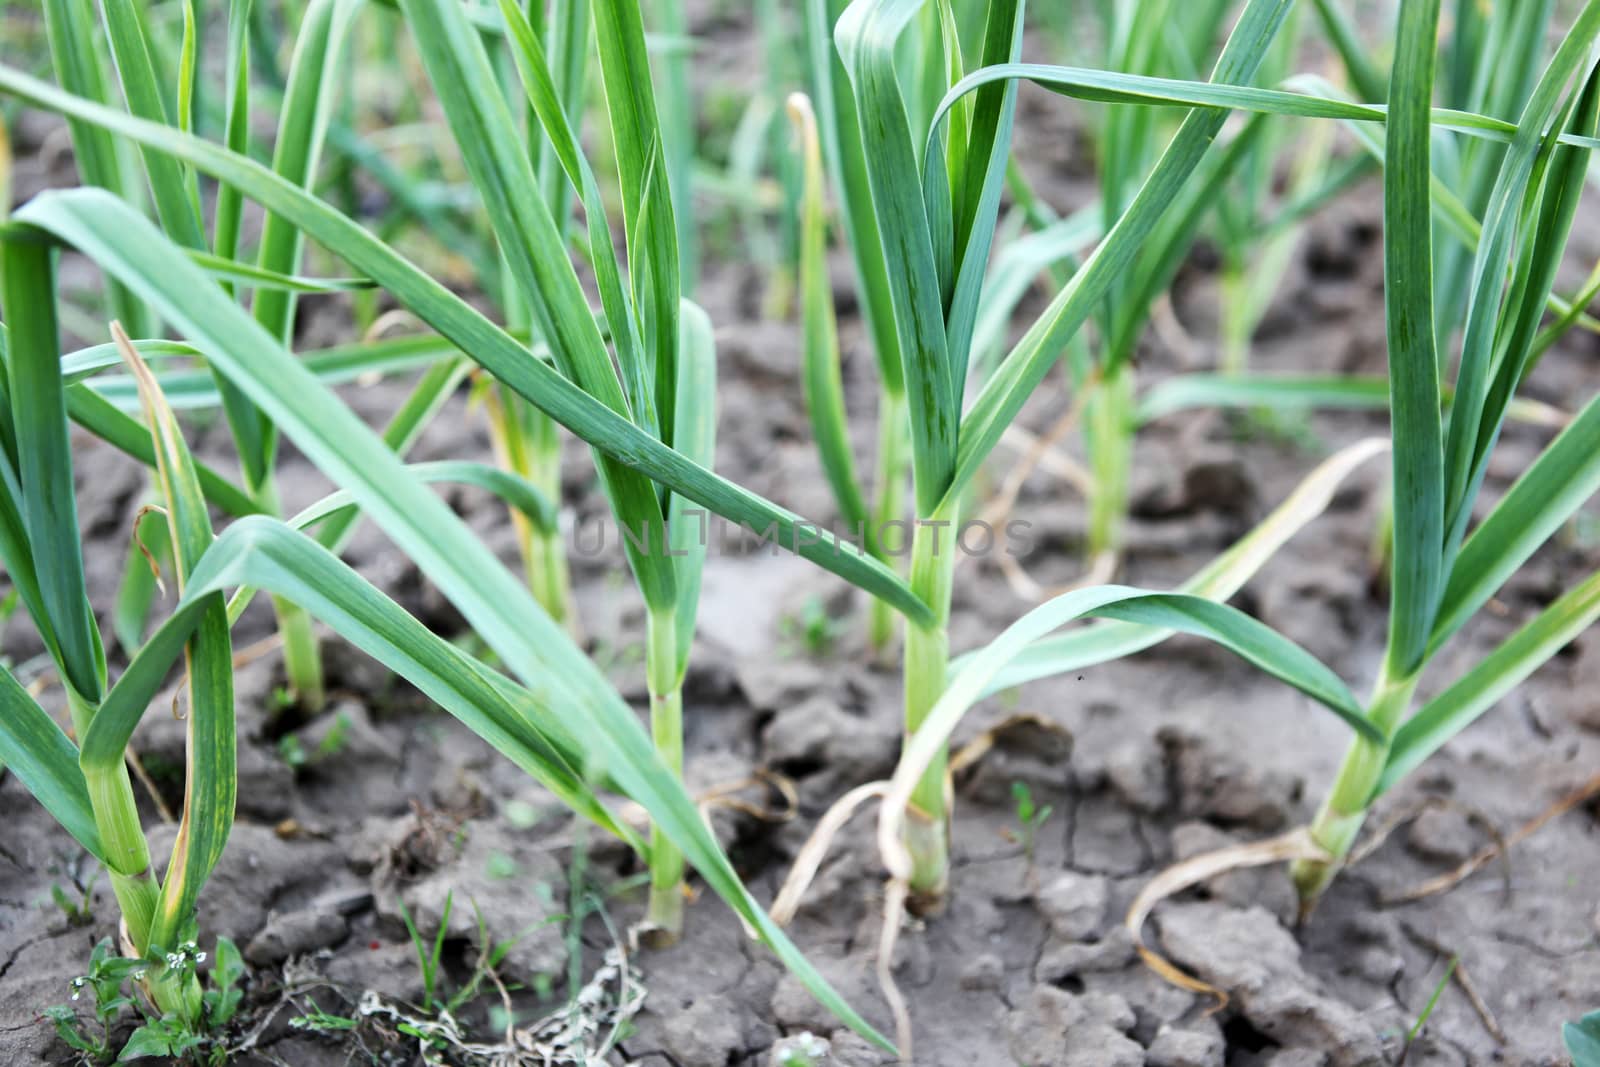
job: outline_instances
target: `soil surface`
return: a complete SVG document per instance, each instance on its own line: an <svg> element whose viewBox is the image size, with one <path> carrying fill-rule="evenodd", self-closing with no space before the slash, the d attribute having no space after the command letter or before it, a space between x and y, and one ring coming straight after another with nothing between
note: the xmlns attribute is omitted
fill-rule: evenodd
<svg viewBox="0 0 1600 1067"><path fill-rule="evenodd" d="M1305 699L1204 642L1177 637L1141 655L1002 694L969 714L957 741L1023 715L958 782L949 909L902 932L894 975L912 1004L918 1064L1131 1067L1562 1064L1559 1025L1600 1006L1600 917L1594 892L1600 828L1593 803L1562 815L1452 891L1401 905L1389 901L1540 813L1600 768L1600 634L1586 634L1382 801L1371 824L1396 830L1337 881L1309 922L1295 925L1293 890L1279 867L1229 874L1158 907L1146 933L1153 947L1232 996L1225 1006L1165 983L1139 961L1120 924L1133 895L1168 863L1221 845L1262 838L1308 820L1333 773L1348 731ZM422 999L422 976L401 910L428 940L445 924L445 989L469 982L485 931L512 944L496 967L507 999L489 983L459 1013L472 1040L498 1041L508 1002L524 1030L592 979L643 912L637 865L619 848L574 826L551 797L414 691L330 636L325 645L333 699L315 718L282 706L276 653L249 653L238 682L240 790L234 839L199 904L203 936L234 938L250 963L237 1063L417 1063L416 1047L386 1007ZM860 602L831 578L788 556L712 556L685 700L690 785L703 791L768 772L794 784L796 812L758 786L710 817L757 896L769 900L822 811L846 790L889 774L898 748L898 678L866 655ZM1124 581L1173 586L1245 532L1333 448L1387 430L1383 416L1339 412L1270 425L1253 416L1185 412L1154 423L1139 435ZM687 909L686 939L671 950L626 952L626 971L645 996L608 1061L698 1067L765 1064L808 1031L829 1043L832 1064L890 1062L832 1021L707 892ZM116 928L110 888L13 777L0 799L0 1062L71 1062L40 1010L66 1000L93 944ZM762 280L735 248L713 249L696 295L717 324L722 392L717 468L822 523L834 516L802 408L796 326L762 317ZM1385 611L1368 555L1385 471L1375 460L1234 601L1306 646L1359 690L1371 680L1384 641ZM1382 373L1384 361L1379 201L1370 185L1334 204L1306 230L1251 356L1267 370ZM798 944L875 1025L892 1026L873 974L883 885L868 812L839 837L791 930ZM1580 522L1545 548L1433 665L1427 688L1435 692L1600 561L1592 530ZM80 513L95 604L108 617L146 481L133 464L84 437L79 454ZM587 641L627 696L642 704L642 612L616 548L573 563ZM1139 358L1141 388L1215 360L1216 258L1198 248ZM1053 95L1022 94L1018 155L1050 204L1067 211L1092 194L1079 112ZM1012 511L1035 535L1023 568L1044 587L1080 577L1084 504L1058 476L1035 472ZM953 647L976 648L1030 606L991 559L964 563L955 587ZM368 524L347 558L438 632L461 635L461 619ZM843 256L836 261L848 398L867 470L875 380ZM1552 352L1527 384L1527 395L1569 410L1592 392L1596 339L1577 335ZM135 748L166 805L180 803L184 729L161 698L135 736ZM19 196L73 179L59 162L60 126L33 116L16 130ZM485 422L461 394L429 428L413 459L487 458ZM1550 429L1510 425L1484 493L1490 502L1551 437ZM476 491L448 489L450 500L515 569L513 532L502 510ZM564 482L573 521L598 521L605 511L587 455L569 447ZM313 348L350 336L344 303L306 299L299 345ZM325 481L287 446L281 474L289 509L326 493ZM694 28L714 55L748 56L749 26L708 17ZM1043 432L1070 402L1062 373L1040 387L1022 423ZM359 412L377 423L406 392L403 381L344 389ZM1018 831L1015 782L1051 811L1029 840ZM5 654L25 666L42 652L24 620L5 631ZM271 634L271 614L257 604L237 630L241 651ZM226 428L195 422L201 456L227 463ZM1572 244L1575 263L1600 256L1600 220L1589 216ZM701 75L705 91L755 80L735 63ZM351 1017L370 1009L354 1032L305 1026L314 1011ZM87 915L75 922L51 898L87 885ZM1454 958L1460 962L1419 1034L1407 1039ZM153 849L163 855L172 833L149 802ZM92 289L94 272L68 258L67 284ZM1002 446L995 481L1018 455Z"/></svg>

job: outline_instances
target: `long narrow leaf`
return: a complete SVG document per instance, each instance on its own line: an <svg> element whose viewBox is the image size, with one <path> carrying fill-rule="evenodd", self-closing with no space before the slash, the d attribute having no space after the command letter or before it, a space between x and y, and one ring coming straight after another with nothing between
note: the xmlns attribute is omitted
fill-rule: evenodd
<svg viewBox="0 0 1600 1067"><path fill-rule="evenodd" d="M7 669L0 665L0 760L42 805L91 855L105 861L76 747Z"/></svg>
<svg viewBox="0 0 1600 1067"><path fill-rule="evenodd" d="M232 652L226 606L220 593L203 599L186 650L185 694L187 701L184 807L150 933L152 945L175 946L193 912L199 892L220 857L233 823L237 786ZM214 539L207 506L193 463L172 410L165 403L150 371L117 326L112 331L134 376L138 379L157 461L156 470L165 505L180 593L186 588L189 574Z"/></svg>
<svg viewBox="0 0 1600 1067"><path fill-rule="evenodd" d="M827 266L827 228L823 169L816 120L806 96L794 94L787 106L799 138L804 171L799 240L800 248L799 277L802 326L802 381L804 398L822 466L844 521L852 528L866 527L868 511L854 465L845 410L833 292Z"/></svg>
<svg viewBox="0 0 1600 1067"><path fill-rule="evenodd" d="M18 447L17 465L24 519L46 615L38 624L49 628L60 650L60 672L81 698L93 704L102 693L104 666L85 582L63 382L59 368L59 330L56 318L54 249L34 235L10 230L0 236L0 302L8 326L7 387Z"/></svg>
<svg viewBox="0 0 1600 1067"><path fill-rule="evenodd" d="M1410 677L1423 660L1442 582L1445 482L1432 281L1432 232L1429 190L1431 144L1428 111L1432 93L1439 0L1402 0L1390 94L1386 150L1384 213L1385 292L1391 408L1394 523L1388 662L1394 677Z"/></svg>

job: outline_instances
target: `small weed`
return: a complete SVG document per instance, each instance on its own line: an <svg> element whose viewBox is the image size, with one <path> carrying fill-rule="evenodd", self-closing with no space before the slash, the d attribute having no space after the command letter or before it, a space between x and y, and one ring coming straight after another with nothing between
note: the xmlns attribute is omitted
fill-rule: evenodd
<svg viewBox="0 0 1600 1067"><path fill-rule="evenodd" d="M817 1067L827 1061L831 1046L826 1040L810 1032L806 1031L780 1040L773 1048L771 1061L774 1067Z"/></svg>
<svg viewBox="0 0 1600 1067"><path fill-rule="evenodd" d="M785 616L781 624L782 637L792 651L801 651L812 657L824 657L831 651L844 628L843 622L829 615L823 601L816 596L806 600L798 615Z"/></svg>
<svg viewBox="0 0 1600 1067"><path fill-rule="evenodd" d="M62 914L71 927L87 926L92 920L92 900L94 887L100 872L100 867L94 867L88 877L80 880L76 875L70 875L71 893L58 882L53 882L50 888L50 900Z"/></svg>
<svg viewBox="0 0 1600 1067"><path fill-rule="evenodd" d="M1032 864L1038 831L1053 813L1052 805L1037 806L1028 786L1020 781L1013 781L1011 789L1015 810L1015 816L1018 826L1017 830L1007 833L1011 838L1021 845L1028 860Z"/></svg>
<svg viewBox="0 0 1600 1067"><path fill-rule="evenodd" d="M61 1040L78 1053L80 1064L110 1063L114 1055L117 1062L160 1056L192 1064L220 1065L227 1062L227 1049L217 1036L234 1017L242 1000L243 961L237 947L227 938L217 939L217 959L203 992L205 1032L197 1032L193 1026L174 1013L157 1014L143 1001L127 994L128 982L140 982L153 967L189 975L207 956L191 941L158 959L133 959L117 955L111 938L103 938L92 951L88 975L73 979L71 1000L78 1003L87 994L92 1017L84 1018L73 1004L54 1005L43 1012ZM142 1020L119 1051L113 1048L112 1031L120 1015L132 1007Z"/></svg>

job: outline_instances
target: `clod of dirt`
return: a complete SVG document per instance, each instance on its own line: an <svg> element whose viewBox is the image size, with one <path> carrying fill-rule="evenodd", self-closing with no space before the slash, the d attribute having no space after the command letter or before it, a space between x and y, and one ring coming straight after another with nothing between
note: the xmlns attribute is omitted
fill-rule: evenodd
<svg viewBox="0 0 1600 1067"><path fill-rule="evenodd" d="M741 1047L743 1036L733 1014L715 998L707 997L695 1001L681 1011L673 1012L665 1018L660 1035L662 1046L677 1062L684 1064L718 1064L728 1062L729 1051Z"/></svg>
<svg viewBox="0 0 1600 1067"><path fill-rule="evenodd" d="M1256 505L1255 482L1237 453L1225 452L1200 455L1187 462L1176 485L1161 485L1135 498L1130 504L1130 513L1138 518L1167 519L1183 517L1207 511L1234 517L1247 517L1254 512Z"/></svg>
<svg viewBox="0 0 1600 1067"><path fill-rule="evenodd" d="M807 791L829 798L861 782L882 778L892 770L896 736L893 724L882 717L870 718L850 714L826 697L812 697L779 711L762 732L763 757L769 765L803 782Z"/></svg>
<svg viewBox="0 0 1600 1067"><path fill-rule="evenodd" d="M1207 982L1232 993L1231 1005L1261 1036L1283 1047L1325 1050L1334 1067L1357 1067L1382 1062L1382 1046L1370 1024L1354 1008L1327 994L1301 967L1299 945L1289 931L1265 908L1236 909L1213 903L1183 903L1170 906L1158 916L1163 950L1169 958Z"/></svg>
<svg viewBox="0 0 1600 1067"><path fill-rule="evenodd" d="M974 991L992 991L1001 989L1004 982L1005 972L1004 961L997 955L990 953L982 953L973 957L963 966L959 980L961 988Z"/></svg>
<svg viewBox="0 0 1600 1067"><path fill-rule="evenodd" d="M1205 738L1174 729L1165 729L1160 735L1177 767L1178 810L1184 817L1205 819L1225 825L1246 827L1263 833L1282 829L1300 784L1271 772L1259 773L1236 755L1218 749Z"/></svg>
<svg viewBox="0 0 1600 1067"><path fill-rule="evenodd" d="M1265 584L1260 593L1259 610L1261 619L1326 662L1337 664L1347 653L1365 617L1370 617L1369 574L1365 568L1352 566L1345 560L1337 562L1307 561L1279 581Z"/></svg>
<svg viewBox="0 0 1600 1067"><path fill-rule="evenodd" d="M1142 1067L1145 1061L1144 1049L1125 1034L1134 1024L1134 1015L1126 1001L1114 995L1090 994L1080 996L1049 986L1034 987L1021 1007L1010 1012L1006 1020L1008 1047L1014 1060L1036 1067Z"/></svg>
<svg viewBox="0 0 1600 1067"><path fill-rule="evenodd" d="M753 708L764 711L776 711L793 706L828 688L827 678L821 666L806 660L797 659L781 660L774 662L764 659L759 662L746 662L737 669L738 685Z"/></svg>
<svg viewBox="0 0 1600 1067"><path fill-rule="evenodd" d="M850 1030L839 1030L832 1033L829 1038L832 1058L826 1062L832 1067L882 1067L899 1062L894 1058Z"/></svg>
<svg viewBox="0 0 1600 1067"><path fill-rule="evenodd" d="M338 847L316 839L283 840L270 829L250 823L237 823L231 832L229 842L199 902L199 925L208 936L227 936L239 944L247 944L266 924L270 909L328 891L330 878L343 874L345 868ZM151 850L156 856L168 853L173 827L163 826L151 832Z"/></svg>
<svg viewBox="0 0 1600 1067"><path fill-rule="evenodd" d="M808 1030L815 1032L825 1031L836 1025L836 1020L815 999L793 975L785 973L774 986L770 1002L770 1018L781 1027L791 1031ZM821 958L812 960L848 1003L859 1005L871 1004L879 999L876 985L858 961Z"/></svg>
<svg viewBox="0 0 1600 1067"><path fill-rule="evenodd" d="M1141 832L1139 816L1122 805L1110 794L1101 792L1084 797L1079 803L1072 828L1071 849L1073 864L1079 868L1104 874L1121 876L1132 875L1148 868L1151 860L1150 850Z"/></svg>
<svg viewBox="0 0 1600 1067"><path fill-rule="evenodd" d="M244 948L243 955L248 962L258 967L275 965L294 957L337 945L349 935L349 925L343 916L332 910L308 909L270 918L265 926Z"/></svg>
<svg viewBox="0 0 1600 1067"><path fill-rule="evenodd" d="M1483 842L1482 836L1472 825L1466 815L1457 809L1435 807L1423 811L1411 824L1407 832L1406 841L1410 850L1423 859L1443 864L1458 865L1476 852Z"/></svg>
<svg viewBox="0 0 1600 1067"><path fill-rule="evenodd" d="M1146 1067L1223 1067L1225 1047L1221 1034L1213 1027L1210 1031L1181 1029L1168 1026L1161 1029L1146 1050Z"/></svg>
<svg viewBox="0 0 1600 1067"><path fill-rule="evenodd" d="M1123 926L1119 925L1110 929L1099 940L1065 942L1053 940L1047 943L1035 967L1034 976L1037 981L1055 983L1089 972L1106 972L1119 970L1132 964L1135 958L1135 949L1131 938Z"/></svg>
<svg viewBox="0 0 1600 1067"><path fill-rule="evenodd" d="M347 950L336 953L323 968L324 975L354 1003L364 991L372 990L385 997L411 1003L420 1003L425 992L416 948L406 939L396 941L370 941L357 952Z"/></svg>
<svg viewBox="0 0 1600 1067"><path fill-rule="evenodd" d="M1105 757L1103 768L1106 783L1125 804L1142 814L1154 814L1168 808L1171 799L1164 754L1146 735L1117 744Z"/></svg>
<svg viewBox="0 0 1600 1067"><path fill-rule="evenodd" d="M1056 936L1068 941L1083 941L1098 932L1105 922L1109 893L1107 880L1103 877L1067 871L1056 876L1035 893L1035 903Z"/></svg>

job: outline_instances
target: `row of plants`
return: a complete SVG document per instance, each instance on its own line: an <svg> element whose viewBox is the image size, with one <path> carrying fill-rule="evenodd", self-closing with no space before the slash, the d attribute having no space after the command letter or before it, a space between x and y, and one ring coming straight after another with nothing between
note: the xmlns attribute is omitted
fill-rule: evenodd
<svg viewBox="0 0 1600 1067"><path fill-rule="evenodd" d="M1600 0L1579 6L1544 59L1553 5L1462 6L1440 49L1440 0L1401 0L1391 48L1369 54L1333 3L1105 5L1097 68L1026 63L1021 1L805 0L806 84L789 108L800 135L788 170L803 383L821 462L853 543L715 473L716 326L695 302L694 123L682 9L667 2L649 34L639 4L617 0L229 3L221 96L203 77L208 37L199 6L106 0L45 0L53 81L0 66L0 95L66 118L83 187L37 195L0 225L5 400L0 411L0 560L48 652L70 713L70 734L9 670L1 676L0 759L110 875L133 979L158 1016L203 1030L206 1013L192 963L196 902L228 839L236 792L231 628L258 592L272 597L289 683L308 714L323 700L314 619L405 678L586 818L632 847L651 872L647 924L657 943L679 936L690 868L849 1027L891 1045L827 984L738 878L683 785L683 698L705 553L690 508L759 530L867 596L869 644L902 665L905 750L882 794L879 838L894 903L935 914L948 891L951 802L946 743L966 712L995 690L1133 654L1179 631L1213 640L1341 718L1353 737L1290 873L1308 911L1334 878L1375 802L1600 616L1600 573L1583 579L1426 702L1415 696L1436 654L1600 486L1600 407L1589 401L1474 525L1488 464L1525 379L1596 294L1554 292L1597 139ZM1087 564L1100 583L1116 572L1134 437L1141 422L1200 406L1387 409L1392 439L1336 455L1251 533L1175 591L1090 583L1038 604L986 645L952 659L949 636L958 529L977 509L992 453L1042 389L1081 427L1088 465ZM1289 639L1226 602L1357 465L1384 450L1391 456L1389 643L1367 698ZM1330 197L1374 169L1383 180L1387 380L1256 374L1244 354L1287 240ZM74 500L73 424L148 466L179 599L147 635L148 590L117 613L118 677L88 595ZM561 432L588 444L646 614L647 726L579 643L561 537ZM340 85L360 26L409 42L455 150L470 206L442 206L365 139ZM1223 243L1227 365L1138 394L1132 356L1200 233ZM1094 106L1098 201L1062 219L1037 198L1011 157L1018 86L1025 82ZM180 659L189 734L182 826L159 879L124 762L133 730ZM492 660L437 637L338 556L360 518L372 521L458 609ZM827 260L832 235L848 248L880 386L872 482L857 477ZM380 293L429 332L296 352L296 294L333 291L371 312ZM484 400L498 462L406 463L418 434L470 375ZM65 353L56 261L68 248L102 269L109 342ZM432 489L447 481L485 487L507 503L527 573L518 581ZM332 387L364 373L421 372L381 430L362 423ZM280 438L292 442L339 490L300 514L284 515L274 479ZM392 235L414 225L457 248L487 314L412 260ZM214 406L226 416L237 472L196 462L177 411ZM1294 72L1303 38L1317 33L1340 58L1347 89ZM356 220L351 173L385 186L400 222ZM905 574L879 532L906 518L913 531ZM1023 293L1041 276L1053 295L1032 322L1015 322ZM303 275L307 246L348 276ZM621 797L650 814L644 834L618 814ZM1287 156L1300 160L1283 197L1269 191ZM263 212L259 240L245 248L247 204ZM270 146L252 132L266 112L278 115ZM1357 147L1343 158L1329 150L1336 127Z"/></svg>

